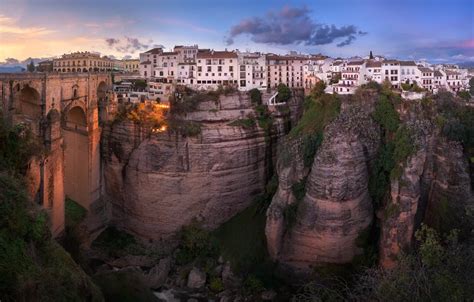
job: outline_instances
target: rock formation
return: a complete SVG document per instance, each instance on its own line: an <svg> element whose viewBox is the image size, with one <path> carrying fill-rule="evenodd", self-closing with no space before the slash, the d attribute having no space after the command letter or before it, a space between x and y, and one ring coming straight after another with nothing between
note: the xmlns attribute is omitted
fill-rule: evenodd
<svg viewBox="0 0 474 302"><path fill-rule="evenodd" d="M202 132L196 137L186 137L170 132L148 135L142 131L138 125L126 120L117 122L104 130L103 141L103 168L106 198L111 206L110 216L112 223L143 238L154 239L165 238L177 232L180 228L196 219L209 228L215 228L249 205L255 196L262 192L268 177L269 164L272 160L273 151L268 149L270 140L266 132L256 125L252 127L233 126L229 123L238 119L244 119L255 113L247 94L222 95L218 102L201 102L197 110L187 114L186 119L200 123ZM281 119L276 119L275 124L282 123ZM280 125L275 125L274 129L282 129ZM274 131L274 137L281 135Z"/></svg>
<svg viewBox="0 0 474 302"><path fill-rule="evenodd" d="M301 164L297 156L294 162L287 166L279 160L278 165L279 187L268 210L266 231L268 248L273 259L292 267L307 270L310 265L325 263L342 263L349 262L362 251L356 246L356 240L360 233L370 226L373 216L372 203L368 193L368 167L371 159L375 156L380 139L379 127L372 121L367 111L360 108L352 108L342 111L338 118L324 130L324 140L316 155L306 182L306 194L297 207L295 224L289 228L285 222L285 208L296 201L291 186L303 179L308 172Z"/></svg>
<svg viewBox="0 0 474 302"><path fill-rule="evenodd" d="M439 230L456 226L461 229L465 223L465 211L467 206L474 204L474 197L470 183L469 166L461 145L457 142L450 142L432 127L428 121L422 121L410 127L415 130L416 143L418 150L407 162L404 166L402 174L399 179L391 180L391 201L377 214L381 221L381 234L379 250L381 265L389 268L395 265L399 253L412 247L416 230L422 222L434 227Z"/></svg>

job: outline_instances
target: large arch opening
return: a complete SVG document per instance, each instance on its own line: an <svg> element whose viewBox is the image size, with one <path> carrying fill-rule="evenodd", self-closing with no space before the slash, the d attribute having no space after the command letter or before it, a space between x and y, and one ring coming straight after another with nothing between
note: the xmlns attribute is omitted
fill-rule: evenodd
<svg viewBox="0 0 474 302"><path fill-rule="evenodd" d="M29 124L32 130L36 135L40 135L39 122L42 116L42 111L41 100L40 95L37 90L26 85L23 89L20 90L18 96L17 111L19 120L15 122L24 122Z"/></svg>
<svg viewBox="0 0 474 302"><path fill-rule="evenodd" d="M65 116L64 125L63 129L64 133L64 187L66 196L77 202L87 209L89 209L90 200L89 179L89 144L87 128L87 121L86 114L81 107L75 106L70 109Z"/></svg>

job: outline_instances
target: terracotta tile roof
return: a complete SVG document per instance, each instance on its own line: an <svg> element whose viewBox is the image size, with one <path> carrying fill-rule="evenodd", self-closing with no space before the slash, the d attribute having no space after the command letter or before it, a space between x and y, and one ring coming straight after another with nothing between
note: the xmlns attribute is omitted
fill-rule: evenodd
<svg viewBox="0 0 474 302"><path fill-rule="evenodd" d="M460 73L455 71L447 70L445 71L446 75L460 75Z"/></svg>
<svg viewBox="0 0 474 302"><path fill-rule="evenodd" d="M435 70L434 72L434 76L437 77L442 77L443 75L439 70Z"/></svg>
<svg viewBox="0 0 474 302"><path fill-rule="evenodd" d="M366 63L366 67L371 68L380 67L382 66L382 62L378 61L369 61Z"/></svg>
<svg viewBox="0 0 474 302"><path fill-rule="evenodd" d="M223 51L208 51L206 52L198 52L197 57L197 58L206 59L210 59L214 58L219 59L219 58L223 59L230 58L228 59L237 58L237 54L235 52Z"/></svg>
<svg viewBox="0 0 474 302"><path fill-rule="evenodd" d="M161 56L172 55L176 55L179 53L175 52L164 52L159 55Z"/></svg>
<svg viewBox="0 0 474 302"><path fill-rule="evenodd" d="M148 64L151 64L151 61L145 61L140 63L142 65Z"/></svg>
<svg viewBox="0 0 474 302"><path fill-rule="evenodd" d="M417 66L415 62L413 61L400 61L400 65L403 66Z"/></svg>
<svg viewBox="0 0 474 302"><path fill-rule="evenodd" d="M388 64L399 64L400 62L396 60L384 60L383 63Z"/></svg>
<svg viewBox="0 0 474 302"><path fill-rule="evenodd" d="M434 71L429 68L423 67L418 67L419 70L424 73L430 73Z"/></svg>
<svg viewBox="0 0 474 302"><path fill-rule="evenodd" d="M363 65L364 63L364 61L350 61L352 62L348 62L347 65L350 66L354 66Z"/></svg>
<svg viewBox="0 0 474 302"><path fill-rule="evenodd" d="M154 54L158 54L162 53L163 49L161 48L154 48L145 52L146 53Z"/></svg>
<svg viewBox="0 0 474 302"><path fill-rule="evenodd" d="M266 57L267 60L305 60L308 58L303 57L295 56L279 55L273 54L267 54Z"/></svg>

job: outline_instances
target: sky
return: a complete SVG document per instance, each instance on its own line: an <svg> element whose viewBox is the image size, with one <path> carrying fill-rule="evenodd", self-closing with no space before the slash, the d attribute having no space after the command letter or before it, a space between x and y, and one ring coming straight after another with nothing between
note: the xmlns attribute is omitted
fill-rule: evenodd
<svg viewBox="0 0 474 302"><path fill-rule="evenodd" d="M306 53L321 53L334 57L365 56L370 52L393 58L425 60L436 62L474 62L474 0L311 0L305 1L217 0L125 0L0 0L0 63L13 63L30 58L49 58L75 51L90 51L121 58L138 58L139 53L156 46L162 45L169 50L175 45L187 45L198 44L201 48L249 50L284 54L291 50Z"/></svg>

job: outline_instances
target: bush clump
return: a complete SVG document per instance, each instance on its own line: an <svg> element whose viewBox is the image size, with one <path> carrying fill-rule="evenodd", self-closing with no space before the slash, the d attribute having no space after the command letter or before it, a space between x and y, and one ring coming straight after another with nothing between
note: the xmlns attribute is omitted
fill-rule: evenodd
<svg viewBox="0 0 474 302"><path fill-rule="evenodd" d="M210 233L199 226L197 222L194 222L189 225L182 228L179 235L181 240L180 244L179 249L176 255L176 261L180 264L186 264L191 262L197 260L209 257L214 258L218 255L219 251L217 244L215 240Z"/></svg>

